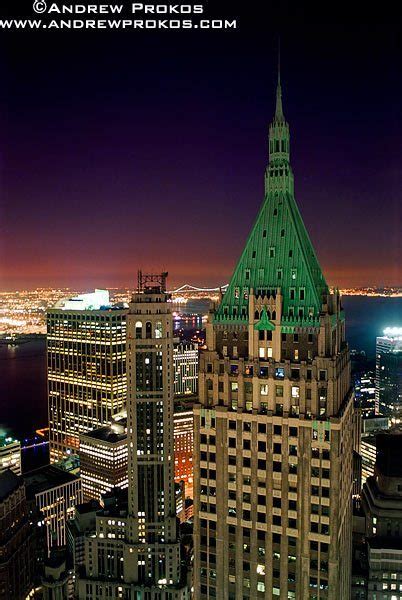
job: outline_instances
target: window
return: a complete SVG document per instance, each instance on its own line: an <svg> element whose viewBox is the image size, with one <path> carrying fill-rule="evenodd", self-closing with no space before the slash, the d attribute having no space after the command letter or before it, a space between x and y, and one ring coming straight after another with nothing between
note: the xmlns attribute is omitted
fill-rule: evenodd
<svg viewBox="0 0 402 600"><path fill-rule="evenodd" d="M162 324L159 320L155 325L155 338L162 338Z"/></svg>
<svg viewBox="0 0 402 600"><path fill-rule="evenodd" d="M294 281L296 279L297 273L297 269L291 269L291 277Z"/></svg>
<svg viewBox="0 0 402 600"><path fill-rule="evenodd" d="M278 379L284 379L285 375L285 371L284 368L281 368L279 367L275 369L275 377Z"/></svg>
<svg viewBox="0 0 402 600"><path fill-rule="evenodd" d="M299 298L300 300L304 300L305 298L305 290L304 288L300 288L299 293Z"/></svg>
<svg viewBox="0 0 402 600"><path fill-rule="evenodd" d="M277 279L280 280L282 279L282 273L283 273L282 269L277 269Z"/></svg>
<svg viewBox="0 0 402 600"><path fill-rule="evenodd" d="M246 269L245 272L245 278L246 280L250 280L250 269Z"/></svg>
<svg viewBox="0 0 402 600"><path fill-rule="evenodd" d="M269 256L270 258L274 258L275 256L275 247L270 247L269 250Z"/></svg>
<svg viewBox="0 0 402 600"><path fill-rule="evenodd" d="M263 238L266 238L267 236L267 231L265 228L263 231Z"/></svg>
<svg viewBox="0 0 402 600"><path fill-rule="evenodd" d="M142 335L142 323L141 321L137 321L135 325L135 335L136 339L141 339Z"/></svg>
<svg viewBox="0 0 402 600"><path fill-rule="evenodd" d="M145 327L146 333L146 337L147 339L151 339L152 337L152 326L151 322L146 322L146 329Z"/></svg>
<svg viewBox="0 0 402 600"><path fill-rule="evenodd" d="M267 396L268 394L268 384L261 384L260 387L260 391L261 395Z"/></svg>
<svg viewBox="0 0 402 600"><path fill-rule="evenodd" d="M290 288L289 292L290 294L290 299L293 300L295 299L295 288Z"/></svg>

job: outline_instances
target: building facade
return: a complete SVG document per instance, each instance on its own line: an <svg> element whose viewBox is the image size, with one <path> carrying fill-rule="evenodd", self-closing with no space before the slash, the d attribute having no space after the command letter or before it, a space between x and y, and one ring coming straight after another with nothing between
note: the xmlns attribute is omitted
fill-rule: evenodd
<svg viewBox="0 0 402 600"><path fill-rule="evenodd" d="M127 405L128 481L128 497L125 508L119 502L96 517L96 535L87 538L85 552L85 569L78 582L79 599L91 600L98 598L123 598L127 600L183 600L189 597L189 589L183 577L177 529L174 481L173 406L174 384L173 361L173 325L170 305L165 283L166 274L159 276L140 276L138 292L134 294L127 317L128 400Z"/></svg>
<svg viewBox="0 0 402 600"><path fill-rule="evenodd" d="M174 392L176 396L192 395L196 394L198 389L198 370L199 354L198 347L194 344L187 342L181 342L174 345L173 357L174 363Z"/></svg>
<svg viewBox="0 0 402 600"><path fill-rule="evenodd" d="M368 600L400 600L402 596L402 458L401 454L402 440L402 431L393 431L377 435L377 456L375 466L374 475L368 478L363 488L362 495L362 505L366 518L367 559L368 563L368 585L367 596Z"/></svg>
<svg viewBox="0 0 402 600"><path fill-rule="evenodd" d="M127 462L127 430L126 425L114 420L111 425L105 426L81 435L79 451L80 463L80 473L84 502L92 499L100 500L101 496L116 487L124 489L128 485Z"/></svg>
<svg viewBox="0 0 402 600"><path fill-rule="evenodd" d="M0 435L0 474L7 470L7 469L11 469L17 476L21 475L21 445L19 441L14 439L10 436Z"/></svg>
<svg viewBox="0 0 402 600"><path fill-rule="evenodd" d="M351 385L349 352L345 339L345 324L339 293L328 288L294 199L293 177L289 159L289 128L283 114L280 82L278 82L275 116L269 130L269 161L265 178L265 199L222 301L211 315L207 328L207 348L200 355L199 403L194 405L194 596L196 600L258 598L348 600L351 588L351 551L354 411Z"/></svg>
<svg viewBox="0 0 402 600"><path fill-rule="evenodd" d="M47 311L48 385L49 415L49 444L51 461L56 462L70 453L77 453L79 446L79 435L111 422L113 415L125 409L127 392L126 371L126 309L110 306L108 291L97 290L91 294L84 294L60 303L54 308Z"/></svg>
<svg viewBox="0 0 402 600"><path fill-rule="evenodd" d="M51 551L66 546L66 532L67 520L74 518L74 506L83 502L80 478L53 465L47 465L28 473L23 476L25 482L28 504L32 517L37 517L37 526L45 529L46 553L49 558Z"/></svg>
<svg viewBox="0 0 402 600"><path fill-rule="evenodd" d="M194 425L193 412L192 407L183 407L179 404L176 404L174 414L174 450L175 472L175 483L184 483L184 492L185 498L193 498L193 465Z"/></svg>
<svg viewBox="0 0 402 600"><path fill-rule="evenodd" d="M394 423L400 423L402 415L402 328L388 328L384 331L384 335L376 338L376 369L375 392L376 414L382 414L390 417Z"/></svg>
<svg viewBox="0 0 402 600"><path fill-rule="evenodd" d="M33 588L35 572L35 546L34 529L30 523L23 479L10 470L6 470L0 476L0 600L25 600Z"/></svg>

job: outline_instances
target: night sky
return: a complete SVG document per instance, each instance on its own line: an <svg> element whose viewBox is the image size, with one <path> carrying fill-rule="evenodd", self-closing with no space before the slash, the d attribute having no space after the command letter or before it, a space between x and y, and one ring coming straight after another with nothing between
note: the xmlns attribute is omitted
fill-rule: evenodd
<svg viewBox="0 0 402 600"><path fill-rule="evenodd" d="M169 271L171 283L222 284L228 280L263 198L263 179L267 158L268 125L274 110L277 34L281 32L284 113L291 127L291 161L295 176L296 198L329 284L341 285L402 285L401 269L402 193L402 54L400 25L315 24L300 15L273 12L266 21L247 12L247 4L213 2L212 14L239 18L239 31L155 32L0 32L0 163L0 290L55 286L86 288L135 284L137 268Z"/></svg>

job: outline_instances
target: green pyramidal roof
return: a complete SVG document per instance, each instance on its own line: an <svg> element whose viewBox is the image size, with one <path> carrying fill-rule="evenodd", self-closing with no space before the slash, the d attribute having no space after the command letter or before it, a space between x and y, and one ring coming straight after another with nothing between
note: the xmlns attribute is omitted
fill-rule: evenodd
<svg viewBox="0 0 402 600"><path fill-rule="evenodd" d="M256 296L275 296L279 289L283 299L282 310L282 324L317 324L323 301L323 295L328 293L328 288L294 198L293 185L293 177L289 161L289 128L283 115L280 83L278 83L276 114L270 127L269 146L269 163L266 173L266 192L264 201L231 279L227 290L215 315L215 323L235 323L248 322L249 318L248 312L249 296L251 289Z"/></svg>

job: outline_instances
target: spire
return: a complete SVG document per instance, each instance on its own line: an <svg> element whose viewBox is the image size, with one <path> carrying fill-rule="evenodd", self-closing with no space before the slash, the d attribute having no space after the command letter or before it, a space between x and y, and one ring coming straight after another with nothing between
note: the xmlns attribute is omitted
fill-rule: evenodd
<svg viewBox="0 0 402 600"><path fill-rule="evenodd" d="M277 83L276 96L276 100L275 121L283 121L284 119L282 100L281 82L280 75L280 40L278 40L278 70Z"/></svg>

